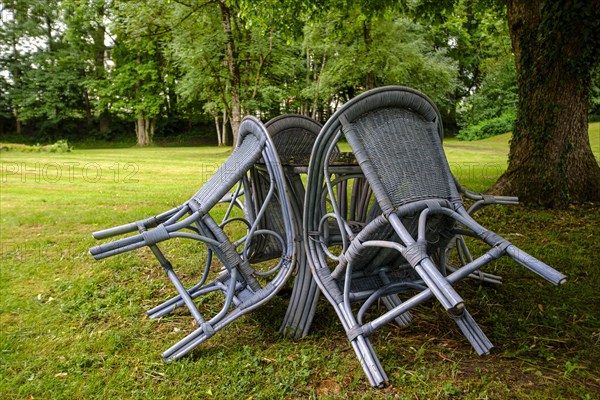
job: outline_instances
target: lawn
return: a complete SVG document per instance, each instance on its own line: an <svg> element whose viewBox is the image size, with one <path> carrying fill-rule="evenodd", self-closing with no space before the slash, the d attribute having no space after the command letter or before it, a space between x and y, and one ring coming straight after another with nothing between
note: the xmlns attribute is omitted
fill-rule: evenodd
<svg viewBox="0 0 600 400"><path fill-rule="evenodd" d="M326 301L321 299L311 333L301 340L289 340L277 332L286 308L286 296L278 296L264 307L234 322L182 360L169 364L163 363L159 354L193 327L191 318L183 310L158 321L145 318L145 311L172 293L172 289L146 249L95 262L86 250L97 243L90 237L92 231L139 219L165 210L186 201L228 155L228 148L152 148L78 150L68 153L41 153L1 152L0 313L0 399L225 398L236 399L285 398L442 398L493 399L600 398L600 274L598 267L600 214L596 205L581 204L564 211L548 211L517 206L482 209L478 220L569 276L568 284L555 288L507 259L494 263L488 270L505 278L502 286L481 285L471 280L458 284L469 309L496 347L489 356L479 357L436 304L428 303L415 310L415 322L407 328L385 327L371 338L392 384L381 391L369 386L336 317ZM489 187L506 167L509 134L477 142L446 141L445 146L452 169L463 184L478 191ZM590 139L596 158L600 160L600 123L590 125ZM168 250L183 259L191 249L173 247Z"/></svg>

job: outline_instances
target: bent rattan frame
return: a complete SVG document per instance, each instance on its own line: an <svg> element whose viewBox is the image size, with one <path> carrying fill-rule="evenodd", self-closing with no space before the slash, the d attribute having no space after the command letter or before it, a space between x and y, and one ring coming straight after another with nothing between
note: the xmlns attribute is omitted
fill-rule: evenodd
<svg viewBox="0 0 600 400"><path fill-rule="evenodd" d="M295 269L296 273L288 307L280 329L282 334L295 338L300 338L307 334L314 317L319 294L318 287L312 276L306 260L301 229L304 196L305 190L301 175L294 168L308 165L313 146L322 127L320 123L309 117L296 114L285 114L274 118L265 123L284 168L284 173L288 190L296 235L295 239L296 245Z"/></svg>
<svg viewBox="0 0 600 400"><path fill-rule="evenodd" d="M408 88L393 86L371 90L351 100L335 113L324 126L315 145L310 163L304 210L303 233L309 265L319 287L336 311L371 385L379 387L385 384L388 378L369 340L370 335L417 305L435 297L480 355L490 351L492 344L468 312L464 301L452 285L477 271L492 260L506 255L556 285L564 283L567 277L521 250L500 236L478 224L465 209L456 182L450 171L441 143L441 118L435 105L422 93ZM329 154L343 134L347 139L364 175L372 188L379 213L371 217L358 233L352 232L337 206L336 190L329 164ZM474 236L491 246L490 250L452 272L446 270L446 257L439 257L436 265L434 254L445 251L453 238L459 233ZM337 257L328 251L323 220L334 219L346 236L342 238L341 252ZM371 306L384 297L400 294L404 299L389 310L369 321L364 321L367 312L375 312ZM355 302L361 303L358 312L351 304Z"/></svg>
<svg viewBox="0 0 600 400"><path fill-rule="evenodd" d="M183 205L153 217L94 233L96 240L138 231L134 235L91 248L90 252L97 260L143 247L149 247L177 291L178 295L149 311L150 318L158 318L185 304L199 327L163 353L163 359L172 360L180 358L232 321L265 303L280 290L291 274L294 263L294 229L291 210L281 166L272 142L264 125L255 117L245 117L240 126L238 144L232 153L211 178ZM176 269L159 247L159 243L176 238L195 241L207 245L207 255L200 282L187 289L176 273ZM278 253L268 270L258 264L262 259L260 252L264 250L261 244L265 237L276 239ZM201 311L194 301L197 297L220 292L223 296L218 300L211 297L207 301L218 301L217 307L222 304L219 311L208 317L208 311ZM225 226L233 222L241 223L247 227L245 235L236 239L225 233ZM217 203L229 202L223 221L217 224L211 211ZM267 209L277 209L280 219L277 223L278 230L271 229L266 222ZM258 201L250 195L256 192L256 183L250 178L254 175L262 178L261 197ZM232 216L231 211L242 202L245 217ZM222 263L222 269L214 271L213 255Z"/></svg>

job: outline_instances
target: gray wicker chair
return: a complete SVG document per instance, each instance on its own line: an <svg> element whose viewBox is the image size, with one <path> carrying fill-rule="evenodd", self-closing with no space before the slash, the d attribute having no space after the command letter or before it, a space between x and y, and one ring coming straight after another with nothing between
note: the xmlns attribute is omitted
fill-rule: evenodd
<svg viewBox="0 0 600 400"><path fill-rule="evenodd" d="M272 119L265 124L274 144L284 169L296 231L296 274L287 311L280 329L282 334L295 338L300 338L307 334L314 316L319 292L306 261L306 254L302 245L301 227L303 206L305 190L301 174L296 168L307 167L312 149L322 125L313 119L306 116L294 114L285 114Z"/></svg>
<svg viewBox="0 0 600 400"><path fill-rule="evenodd" d="M241 122L238 144L226 161L192 198L182 205L157 216L94 233L96 240L133 232L140 232L128 237L91 248L90 252L96 260L148 246L175 287L178 295L148 312L150 318L158 318L185 304L199 327L163 353L163 359L172 360L180 358L233 320L265 303L280 290L292 272L294 261L294 226L282 168L265 126L254 117L247 117ZM175 238L204 243L207 249L207 255L200 282L186 289L164 251L159 248L159 243ZM267 209L277 211L277 229L269 229ZM214 210L218 204L228 202L221 224L216 222L217 214ZM254 198L256 184L252 177L261 178L260 198ZM234 211L243 203L244 214L236 215ZM215 271L216 264L213 254L223 265ZM269 243L269 256L265 257L265 243ZM202 307L197 306L199 296L202 298ZM238 230L232 225L238 223ZM266 258L272 261L265 264Z"/></svg>
<svg viewBox="0 0 600 400"><path fill-rule="evenodd" d="M368 339L377 329L403 315L415 306L433 298L438 300L479 354L489 353L492 344L467 311L463 300L453 287L456 282L472 274L491 261L505 255L557 285L567 281L565 276L521 250L503 238L479 225L464 208L462 199L445 157L440 139L441 119L437 108L426 96L412 89L394 86L371 90L350 101L335 113L324 126L316 142L310 163L305 202L303 232L308 261L315 280L337 313L371 385L378 387L385 385L388 378ZM328 155L342 135L346 138L374 194L366 224L358 232L354 231L339 208L337 198L340 194ZM446 257L435 257L445 250L457 234L470 234L491 246L491 250L451 272L446 270ZM365 322L366 313L373 316L378 300L391 295L402 296L402 301L381 314ZM332 248L325 228L327 219L337 221L340 232L345 232L341 245ZM360 303L360 307L351 307L354 302Z"/></svg>
<svg viewBox="0 0 600 400"><path fill-rule="evenodd" d="M301 232L302 213L305 190L300 171L308 165L314 144L322 127L320 123L306 116L294 114L285 114L266 122L265 126L269 132L284 168L294 220L297 224L296 274L288 308L279 332L294 338L307 336L314 317L320 292L307 264ZM348 214L348 218L359 228L363 226L366 219L372 192L364 177L345 176L338 184L345 195L338 198L339 208ZM337 223L330 223L328 228L331 244L342 242ZM329 158L330 162L337 162L341 154L338 148L334 147ZM391 307L397 305L396 295L383 297L383 301ZM409 313L396 319L397 324L404 326L410 319Z"/></svg>

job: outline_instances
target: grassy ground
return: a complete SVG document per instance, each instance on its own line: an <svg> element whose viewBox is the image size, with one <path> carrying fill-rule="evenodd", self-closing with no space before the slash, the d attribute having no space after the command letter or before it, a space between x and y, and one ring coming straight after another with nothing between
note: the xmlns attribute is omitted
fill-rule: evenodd
<svg viewBox="0 0 600 400"><path fill-rule="evenodd" d="M276 333L286 308L286 296L278 296L266 306L228 326L186 358L171 364L163 364L159 354L193 328L188 314L182 311L158 321L146 319L144 311L173 292L146 249L96 263L86 252L95 243L89 232L158 213L185 201L225 158L229 149L205 148L172 148L85 150L57 154L1 152L0 314L0 399L54 398L232 398L445 398L490 399L600 398L600 275L598 268L600 213L595 205L581 205L560 213L517 207L495 207L482 210L479 221L570 276L567 285L555 288L506 259L493 264L489 271L503 275L506 283L497 287L465 281L458 286L471 312L496 347L489 356L479 358L439 307L431 302L415 310L415 322L407 328L386 327L371 338L392 384L381 391L370 388L334 314L326 301L321 300L310 336L292 341ZM508 135L477 142L446 141L447 155L458 178L470 188L483 189L491 185L506 165ZM600 124L590 125L592 147L599 158ZM169 248L175 257L185 258L190 248Z"/></svg>

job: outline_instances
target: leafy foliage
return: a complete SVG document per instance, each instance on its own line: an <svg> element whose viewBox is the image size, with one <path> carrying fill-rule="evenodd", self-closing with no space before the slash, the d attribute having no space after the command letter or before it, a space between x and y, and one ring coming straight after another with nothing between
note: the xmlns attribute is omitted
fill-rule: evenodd
<svg viewBox="0 0 600 400"><path fill-rule="evenodd" d="M60 140L52 144L46 145L35 144L37 145L30 146L22 144L0 143L0 151L10 151L33 152L62 153L69 152L73 151L73 147L69 144L67 140Z"/></svg>
<svg viewBox="0 0 600 400"><path fill-rule="evenodd" d="M511 54L504 57L489 61L479 90L466 98L462 104L459 114L459 124L463 127L456 137L461 140L476 140L507 132L512 130L516 116L517 89L514 60Z"/></svg>
<svg viewBox="0 0 600 400"><path fill-rule="evenodd" d="M465 141L470 141L483 139L512 131L516 117L514 113L505 113L498 117L483 120L475 124L470 125L466 128L461 129L459 133L456 136L457 139Z"/></svg>
<svg viewBox="0 0 600 400"><path fill-rule="evenodd" d="M315 79L305 93L310 96L318 96L323 103L327 104L340 97L344 101L353 96L359 91L368 88L369 76L372 75L372 85L377 86L393 84L411 86L428 94L440 105L446 104L447 94L452 92L456 83L456 69L454 61L449 58L444 50L435 48L433 38L422 25L413 22L391 11L382 14L370 15L358 6L346 9L330 11L324 19L310 22L305 29L305 38L304 45L314 64Z"/></svg>
<svg viewBox="0 0 600 400"><path fill-rule="evenodd" d="M218 0L214 1L66 0L13 0L4 7L0 37L0 132L10 133L17 128L24 141L32 143L66 137L78 140L110 139L131 134L132 126L164 138L178 138L195 133L208 121L213 121L223 137L229 131L236 102L242 114L254 114L266 119L285 112L305 113L323 121L342 103L371 87L392 84L412 86L430 95L441 110L447 130L454 132L515 111L516 78L504 3L492 0L422 1L282 1ZM224 33L222 7L230 11L231 35ZM231 38L231 61L226 46Z"/></svg>
<svg viewBox="0 0 600 400"><path fill-rule="evenodd" d="M517 100L517 88L514 59L511 54L504 57L492 60L487 65L484 73L485 75L481 83L479 90L466 98L464 102L460 113L461 123L465 125L473 124L482 119L487 119L499 116L505 113L515 113Z"/></svg>
<svg viewBox="0 0 600 400"><path fill-rule="evenodd" d="M266 119L284 112L298 112L325 119L339 103L374 85L403 84L423 90L443 106L454 107L447 100L456 83L457 68L443 46L438 46L430 30L421 23L409 21L395 2L357 2L350 6L338 1L317 2L269 1L258 3L244 0L207 2L195 1L188 2L83 0L55 0L48 4L33 0L16 0L7 7L14 17L3 18L9 29L2 32L6 44L1 46L0 53L8 56L3 63L0 89L3 94L0 110L5 121L21 126L37 138L55 136L60 128L86 126L89 136L110 138L109 129L121 129L120 121L149 130L166 131L170 123L189 120L189 125L211 118L224 126L231 120L236 100L243 114L256 114ZM228 8L231 21L231 36L224 34L222 7ZM39 42L40 46L25 53L15 50L18 42ZM229 61L225 43L231 40L233 58ZM52 27L54 33L48 36L46 27Z"/></svg>

